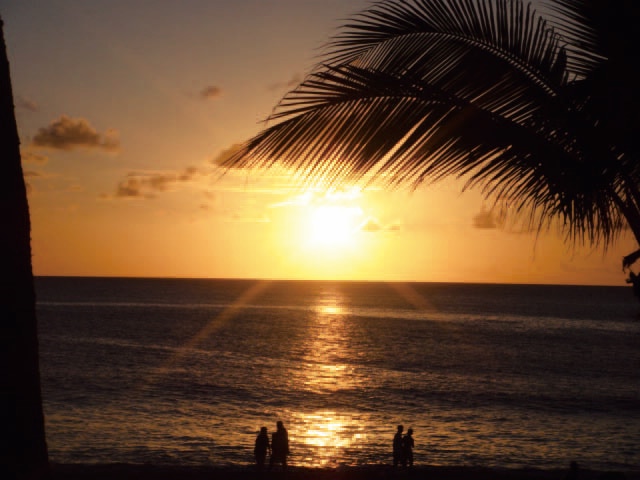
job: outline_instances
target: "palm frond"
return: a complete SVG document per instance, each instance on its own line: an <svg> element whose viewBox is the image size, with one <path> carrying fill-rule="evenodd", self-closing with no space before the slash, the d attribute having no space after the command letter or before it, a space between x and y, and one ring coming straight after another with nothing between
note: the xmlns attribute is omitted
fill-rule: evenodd
<svg viewBox="0 0 640 480"><path fill-rule="evenodd" d="M388 50L396 50L401 47L408 50L421 50L425 42L434 42L446 38L448 42L465 44L468 49L491 52L492 56L501 57L524 71L532 70L531 76L541 79L555 71L553 65L558 60L559 39L530 5L519 1L501 0L421 0L406 1L389 0L378 2L345 25L342 30L329 45L324 64L346 64L354 62L363 67L380 68L379 55ZM559 83L560 79L553 77L549 83Z"/></svg>
<svg viewBox="0 0 640 480"><path fill-rule="evenodd" d="M612 64L628 63L632 58L637 60L640 46L635 33L640 17L640 4L633 0L556 0L543 2L552 13L549 17L550 22L562 36L569 52L569 69L582 77L586 77L606 63Z"/></svg>
<svg viewBox="0 0 640 480"><path fill-rule="evenodd" d="M465 188L480 188L488 198L507 203L516 212L526 216L536 229L548 227L553 219L559 219L569 241L609 245L619 233L622 224L640 204L638 152L621 140L627 132L611 137L611 122L604 122L606 105L598 102L597 93L606 82L589 73L590 67L602 72L603 51L593 48L595 26L570 27L568 19L560 37L524 2L505 0L387 0L377 3L350 22L331 44L322 64L281 101L269 120L275 122L250 140L224 165L231 168L268 167L277 163L297 172L309 184L331 185L375 180L392 187L406 185L413 187L452 176L466 179ZM573 0L558 0L555 13L568 16L581 3ZM560 43L575 37L577 45ZM587 12L584 8L582 19L587 23ZM570 74L581 78L568 82Z"/></svg>

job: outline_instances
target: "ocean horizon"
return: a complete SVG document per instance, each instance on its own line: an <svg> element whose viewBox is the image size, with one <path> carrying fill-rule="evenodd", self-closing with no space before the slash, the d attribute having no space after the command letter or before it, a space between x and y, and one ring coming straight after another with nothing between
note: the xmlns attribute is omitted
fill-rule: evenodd
<svg viewBox="0 0 640 480"><path fill-rule="evenodd" d="M583 287L606 288L622 288L632 293L631 287L622 280L617 284L569 283L523 282L482 282L476 281L470 282L429 280L393 279L389 280L379 279L341 279L323 278L313 279L309 278L259 277L217 277L195 276L155 276L135 275L131 276L113 275L60 275L46 274L34 275L34 279L109 279L132 280L192 280L244 282L291 282L314 283L339 283L390 284L427 284L450 285L500 285L531 286Z"/></svg>

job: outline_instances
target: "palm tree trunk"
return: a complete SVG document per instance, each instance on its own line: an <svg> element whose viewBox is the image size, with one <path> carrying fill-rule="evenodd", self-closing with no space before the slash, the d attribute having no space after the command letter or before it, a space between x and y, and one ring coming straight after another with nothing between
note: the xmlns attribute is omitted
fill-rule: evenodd
<svg viewBox="0 0 640 480"><path fill-rule="evenodd" d="M46 444L40 385L38 346L34 283L31 260L30 229L30 218L19 148L19 142L2 20L0 18L0 363L0 457L2 478L41 478L48 473L48 453Z"/></svg>

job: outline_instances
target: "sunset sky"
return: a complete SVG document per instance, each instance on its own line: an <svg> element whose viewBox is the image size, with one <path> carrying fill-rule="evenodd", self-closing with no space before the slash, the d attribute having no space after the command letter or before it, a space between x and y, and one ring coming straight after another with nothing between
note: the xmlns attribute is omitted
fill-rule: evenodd
<svg viewBox="0 0 640 480"><path fill-rule="evenodd" d="M369 4L368 0L95 0L4 0L0 6L9 57L25 175L29 187L34 271L36 275L219 277L290 279L330 279L624 285L620 258L636 248L630 234L605 254L588 248L570 250L555 232L538 236L502 228L478 192L460 193L462 183L450 182L412 192L348 188L332 192L303 192L286 171L220 173L215 161L256 132L281 97L310 71L322 46L345 18Z"/></svg>

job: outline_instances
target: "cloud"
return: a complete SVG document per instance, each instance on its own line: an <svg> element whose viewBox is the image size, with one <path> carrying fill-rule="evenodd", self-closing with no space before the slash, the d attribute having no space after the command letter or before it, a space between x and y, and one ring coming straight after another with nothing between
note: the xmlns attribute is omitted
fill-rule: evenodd
<svg viewBox="0 0 640 480"><path fill-rule="evenodd" d="M23 163L27 163L44 165L48 162L49 158L46 156L35 152L29 149L24 149L26 150L21 150L21 158Z"/></svg>
<svg viewBox="0 0 640 480"><path fill-rule="evenodd" d="M163 173L145 174L131 173L116 186L115 198L155 198L158 193L169 191L177 184L190 181L202 173L195 167L189 167L181 172L175 173L176 172Z"/></svg>
<svg viewBox="0 0 640 480"><path fill-rule="evenodd" d="M382 225L378 222L378 220L372 217L370 217L361 225L360 229L365 232L377 232L383 230L383 229Z"/></svg>
<svg viewBox="0 0 640 480"><path fill-rule="evenodd" d="M107 130L102 136L85 118L73 118L63 115L58 119L53 121L46 127L41 127L33 138L31 145L35 147L57 150L69 151L78 148L85 148L102 150L106 152L115 152L119 151L120 147L117 131L113 130Z"/></svg>
<svg viewBox="0 0 640 480"><path fill-rule="evenodd" d="M35 193L35 189L31 182L28 179L42 176L39 172L31 170L26 170L24 171L23 172L23 177L25 181L25 186L27 193L27 194L31 194Z"/></svg>
<svg viewBox="0 0 640 480"><path fill-rule="evenodd" d="M27 110L31 112L37 112L39 109L39 105L34 101L30 99L24 97L18 96L16 100L16 107L22 109Z"/></svg>
<svg viewBox="0 0 640 480"><path fill-rule="evenodd" d="M301 83L303 79L301 75L296 73L289 80L285 82L280 82L269 85L268 90L272 91L284 89L291 89L297 87Z"/></svg>
<svg viewBox="0 0 640 480"><path fill-rule="evenodd" d="M200 93L200 97L209 100L214 100L222 96L222 89L217 86L210 85L202 89Z"/></svg>
<svg viewBox="0 0 640 480"><path fill-rule="evenodd" d="M480 212L473 217L472 221L475 228L484 229L495 229L500 227L504 224L504 219L500 216L496 217L492 210L487 210L483 207Z"/></svg>
<svg viewBox="0 0 640 480"><path fill-rule="evenodd" d="M360 226L360 230L364 232L370 233L385 232L397 232L401 230L401 227L399 223L392 223L387 225L383 225L379 220L373 217L368 217Z"/></svg>
<svg viewBox="0 0 640 480"><path fill-rule="evenodd" d="M142 182L139 178L135 177L130 177L120 182L117 186L115 195L117 198L138 197L143 197L142 188Z"/></svg>

